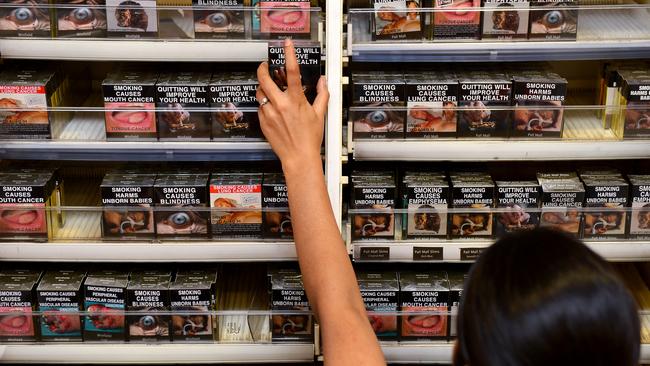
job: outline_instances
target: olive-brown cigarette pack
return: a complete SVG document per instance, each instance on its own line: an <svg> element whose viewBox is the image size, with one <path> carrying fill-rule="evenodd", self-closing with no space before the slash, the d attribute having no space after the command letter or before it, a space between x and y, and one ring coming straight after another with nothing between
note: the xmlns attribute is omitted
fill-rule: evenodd
<svg viewBox="0 0 650 366"><path fill-rule="evenodd" d="M362 210L362 212L352 214L352 239L390 239L395 237L395 215L393 211L396 207L397 191L394 174L389 173L385 175L380 172L378 176L366 175L352 175L352 196L351 209L355 209Z"/></svg>
<svg viewBox="0 0 650 366"><path fill-rule="evenodd" d="M405 84L404 75L400 73L388 73L378 72L370 74L352 74L352 107L362 107L349 112L353 127L353 138L368 139L404 138L405 125Z"/></svg>
<svg viewBox="0 0 650 366"><path fill-rule="evenodd" d="M531 230L538 226L540 217L539 207L541 199L541 187L537 181L496 181L497 191L497 198L496 207L505 210L496 214L495 221L495 233L497 237L501 237L508 233Z"/></svg>
<svg viewBox="0 0 650 366"><path fill-rule="evenodd" d="M362 272L357 272L357 281L366 310L373 313L367 315L373 329L378 339L383 340L397 340L398 318L397 314L399 302L399 281L396 272L377 272L366 271ZM379 314L383 312L389 313L385 315Z"/></svg>
<svg viewBox="0 0 650 366"><path fill-rule="evenodd" d="M450 233L451 237L456 239L460 238L467 239L491 238L493 234L493 215L490 209L494 207L495 195L495 186L489 174L478 173L477 174L451 173L452 199L452 208L456 210L450 216Z"/></svg>
<svg viewBox="0 0 650 366"><path fill-rule="evenodd" d="M406 125L405 138L423 138L456 137L458 118L457 112L459 87L457 79L451 73L414 73L405 75L406 86L405 90L406 96Z"/></svg>
<svg viewBox="0 0 650 366"><path fill-rule="evenodd" d="M540 226L547 227L562 231L579 238L582 232L582 214L581 210L584 204L585 191L584 186L575 173L538 173L537 177L542 189L541 215Z"/></svg>

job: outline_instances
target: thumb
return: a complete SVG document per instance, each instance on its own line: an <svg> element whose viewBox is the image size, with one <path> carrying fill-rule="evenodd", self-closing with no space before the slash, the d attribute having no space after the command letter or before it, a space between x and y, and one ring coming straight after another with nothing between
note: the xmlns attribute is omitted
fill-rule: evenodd
<svg viewBox="0 0 650 366"><path fill-rule="evenodd" d="M324 120L325 112L326 114L329 98L329 92L327 86L327 80L325 76L321 76L317 85L317 95L313 103L313 107L317 115L321 121Z"/></svg>

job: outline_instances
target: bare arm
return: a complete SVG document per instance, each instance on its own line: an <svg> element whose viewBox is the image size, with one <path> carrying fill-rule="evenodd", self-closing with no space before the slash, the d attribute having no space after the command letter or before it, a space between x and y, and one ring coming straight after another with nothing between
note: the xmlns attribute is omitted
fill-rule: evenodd
<svg viewBox="0 0 650 366"><path fill-rule="evenodd" d="M324 77L318 83L318 95L312 107L303 94L300 78L300 72L292 42L288 40L285 44L286 65L288 88L286 92L282 92L271 79L266 62L257 69L260 85L257 97L259 101L266 97L271 102L259 108L260 125L264 134L281 161L287 183L295 242L306 292L322 327L324 357L326 365L385 365L383 355L365 313L365 308L357 284L355 275L331 209L324 179L320 151L323 135L324 118L329 97Z"/></svg>

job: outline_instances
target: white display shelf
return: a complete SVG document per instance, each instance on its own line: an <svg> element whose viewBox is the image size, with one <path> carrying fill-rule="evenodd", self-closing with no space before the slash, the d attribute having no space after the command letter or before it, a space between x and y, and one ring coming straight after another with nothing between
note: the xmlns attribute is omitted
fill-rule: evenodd
<svg viewBox="0 0 650 366"><path fill-rule="evenodd" d="M113 141L34 140L17 141L0 141L0 159L69 160L100 161L131 161L135 159L139 161L222 161L235 160L239 161L262 160L273 160L278 159L267 142L247 142L235 141L231 142L217 141L207 142L131 141L121 142Z"/></svg>
<svg viewBox="0 0 650 366"><path fill-rule="evenodd" d="M197 364L222 363L290 363L313 362L314 356L314 344L104 344L100 345L82 344L41 344L37 345L21 344L14 345L0 345L0 363L26 363L41 364L45 363L78 364L135 364L139 363L164 364L192 363Z"/></svg>
<svg viewBox="0 0 650 366"><path fill-rule="evenodd" d="M494 242L490 240L457 240L455 241L401 241L384 242L380 241L354 242L351 246L355 261L366 262L388 261L393 262L418 262L414 258L414 248L441 248L442 252L441 260L423 260L423 262L451 262L472 261L465 256L473 256L478 255L480 250L488 247ZM650 241L585 241L585 244L608 261L650 261ZM374 253L370 250L384 248L382 253ZM362 257L362 250L369 252ZM387 255L384 249L388 247ZM378 254L380 258L375 259Z"/></svg>
<svg viewBox="0 0 650 366"><path fill-rule="evenodd" d="M394 160L417 161L491 161L496 160L529 161L615 159L629 159L648 158L650 154L650 141L575 141L571 140L543 141L502 140L492 141L470 140L437 140L401 141L354 141L354 160Z"/></svg>
<svg viewBox="0 0 650 366"><path fill-rule="evenodd" d="M66 224L57 231L51 242L22 241L18 242L0 242L0 261L36 261L59 262L206 262L269 261L298 260L293 241L252 240L248 241L214 241L208 240L151 242L153 241L101 241L101 212L66 211ZM80 194L84 197L91 196L87 194ZM81 186L80 190L90 188Z"/></svg>
<svg viewBox="0 0 650 366"><path fill-rule="evenodd" d="M348 30L348 53L355 62L406 62L423 61L446 62L472 62L570 60L590 60L640 58L650 57L650 22L648 22L648 8L643 6L631 7L622 6L617 9L610 8L579 9L577 41L548 42L544 41L499 42L472 41L468 42L441 42L421 41L397 42L372 42L369 28L369 18L373 13L365 9L352 9L349 17Z"/></svg>
<svg viewBox="0 0 650 366"><path fill-rule="evenodd" d="M26 242L0 242L0 261L35 261L58 262L240 262L263 261L293 261L297 259L294 242L270 241L249 242L245 241L197 241L156 243L146 242L107 242L97 241L45 242L41 243L24 241Z"/></svg>
<svg viewBox="0 0 650 366"><path fill-rule="evenodd" d="M202 62L256 62L266 60L267 56L267 41L199 41L129 40L119 39L109 40L37 39L0 39L0 53L3 59L40 59L76 61L80 60L103 61L142 61L175 62L195 61Z"/></svg>
<svg viewBox="0 0 650 366"><path fill-rule="evenodd" d="M383 342L381 345L385 358L388 363L437 363L450 364L452 359L453 349L453 343L446 342L422 344L415 343L411 344Z"/></svg>
<svg viewBox="0 0 650 366"><path fill-rule="evenodd" d="M388 363L429 363L450 364L452 359L454 343L440 342L441 343L423 344L414 344L382 343L382 349ZM645 344L641 346L641 353L640 358L642 363L650 362L650 345Z"/></svg>
<svg viewBox="0 0 650 366"><path fill-rule="evenodd" d="M589 110L566 110L564 135L562 139L537 140L533 139L493 139L489 140L473 139L367 140L356 140L352 142L355 160L394 160L417 161L479 161L510 160L514 161L531 160L545 161L554 160L632 159L650 158L650 140L620 140L611 130L603 128L600 121L594 116L594 112Z"/></svg>

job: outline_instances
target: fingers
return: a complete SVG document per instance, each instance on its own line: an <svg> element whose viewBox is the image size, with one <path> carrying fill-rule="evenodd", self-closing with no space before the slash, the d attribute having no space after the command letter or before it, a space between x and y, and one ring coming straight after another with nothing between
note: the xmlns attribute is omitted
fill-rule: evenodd
<svg viewBox="0 0 650 366"><path fill-rule="evenodd" d="M267 62L262 62L259 66L257 70L257 75L260 87L264 93L269 99L271 102L278 103L284 95L282 91L278 87L272 79L269 73L268 64Z"/></svg>
<svg viewBox="0 0 650 366"><path fill-rule="evenodd" d="M267 97L261 88L262 87L258 87L256 90L256 99L258 102L259 103L265 98Z"/></svg>
<svg viewBox="0 0 650 366"><path fill-rule="evenodd" d="M287 38L284 43L285 62L285 66L287 74L287 84L289 92L294 93L298 93L302 94L302 85L301 80L300 69L297 58L294 46L292 41Z"/></svg>
<svg viewBox="0 0 650 366"><path fill-rule="evenodd" d="M325 112L326 114L329 98L329 92L327 86L327 79L322 75L318 82L317 87L317 95L313 103L313 107L320 121L324 120Z"/></svg>

